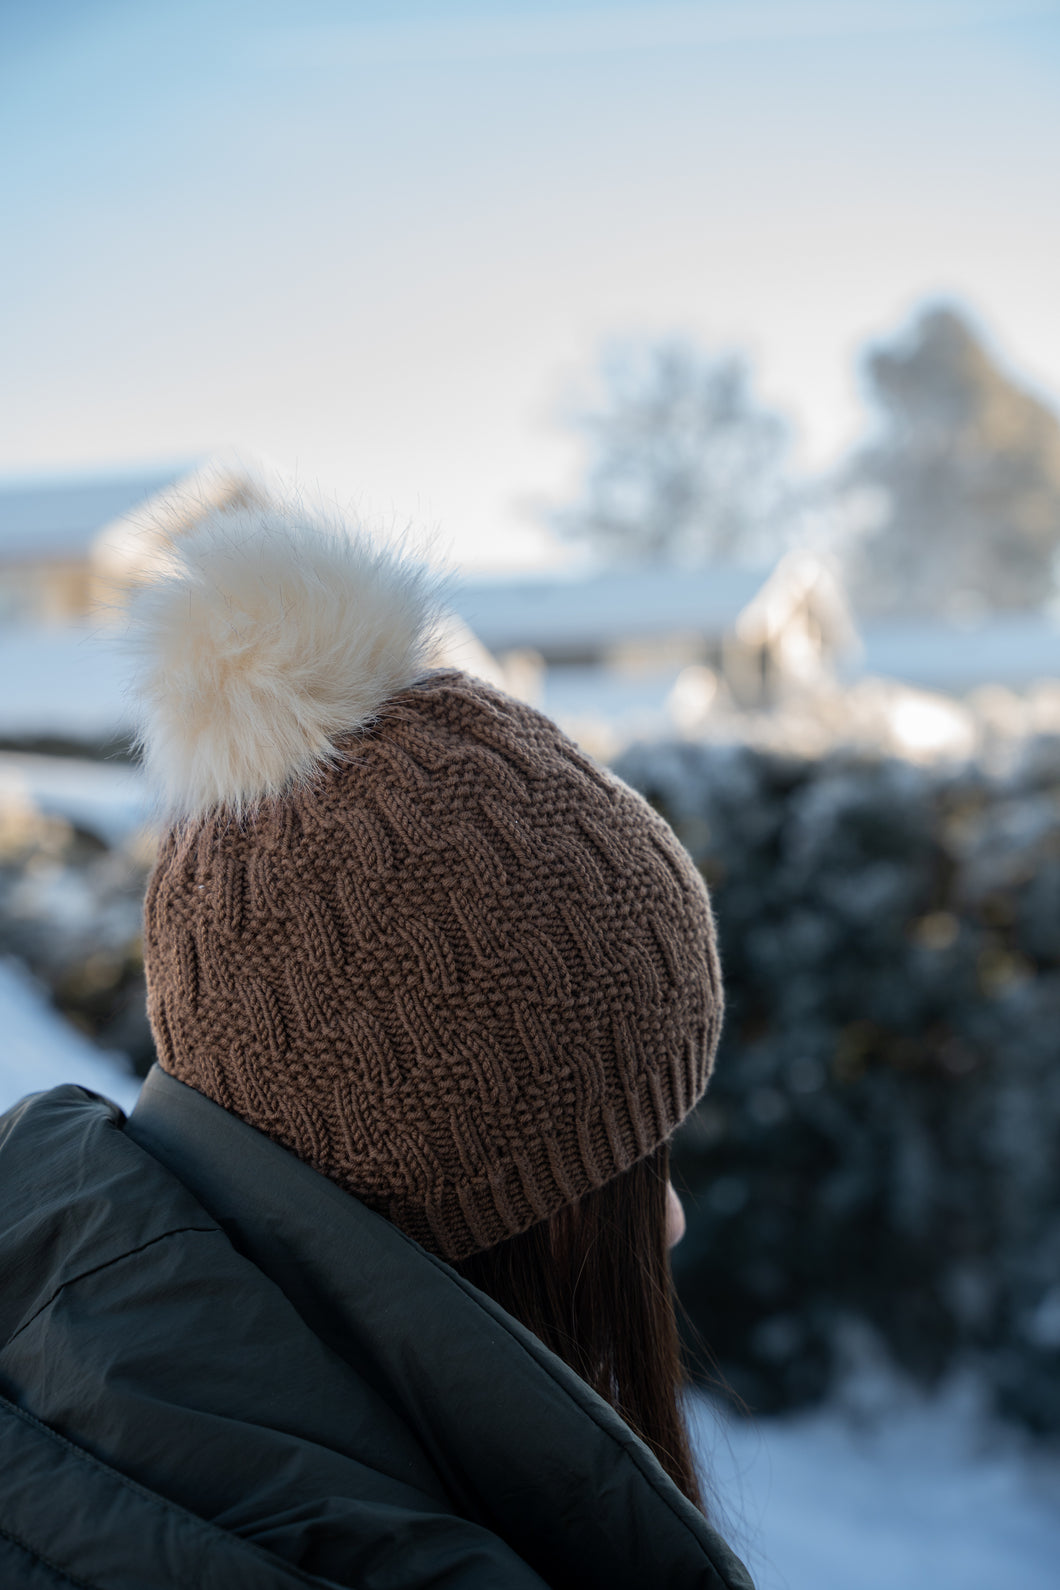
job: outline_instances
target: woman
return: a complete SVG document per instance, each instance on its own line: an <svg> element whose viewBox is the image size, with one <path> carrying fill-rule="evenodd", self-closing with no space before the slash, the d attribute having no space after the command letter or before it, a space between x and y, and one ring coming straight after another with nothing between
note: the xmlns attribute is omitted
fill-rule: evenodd
<svg viewBox="0 0 1060 1590"><path fill-rule="evenodd" d="M721 1021L721 991L709 904L700 878L662 819L536 712L457 672L429 668L433 601L421 572L338 527L291 513L246 511L217 516L192 536L142 601L144 757L164 810L162 842L145 903L144 952L157 1061L131 1117L74 1087L31 1098L0 1124L0 1465L0 1581L7 1585L355 1585L359 1587L748 1586L747 1574L703 1518L682 1418L667 1259L667 1140L705 1088Z"/></svg>

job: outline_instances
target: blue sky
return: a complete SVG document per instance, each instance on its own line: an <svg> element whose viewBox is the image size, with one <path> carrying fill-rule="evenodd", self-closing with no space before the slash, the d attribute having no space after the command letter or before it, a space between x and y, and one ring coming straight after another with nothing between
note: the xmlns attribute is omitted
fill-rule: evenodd
<svg viewBox="0 0 1060 1590"><path fill-rule="evenodd" d="M710 346L751 350L764 394L796 415L807 461L824 464L863 428L853 358L867 337L891 332L928 296L964 299L1008 363L1060 402L1060 323L1055 304L1060 254L1060 4L989 0L642 3L334 3L0 0L0 194L6 240L0 258L0 475L193 457L215 446L245 445L389 523L425 525L459 560L526 563L548 553L528 504L565 495L577 473L577 449L555 420L563 395L585 378L605 336L685 330Z"/></svg>

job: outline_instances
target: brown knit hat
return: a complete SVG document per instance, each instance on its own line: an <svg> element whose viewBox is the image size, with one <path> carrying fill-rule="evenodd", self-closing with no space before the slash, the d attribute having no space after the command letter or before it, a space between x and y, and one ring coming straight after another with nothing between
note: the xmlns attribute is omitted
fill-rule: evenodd
<svg viewBox="0 0 1060 1590"><path fill-rule="evenodd" d="M723 1003L710 909L701 878L666 824L626 785L591 762L546 717L477 680L426 667L430 601L419 573L332 526L262 513L227 515L198 532L141 613L150 659L144 751L172 812L145 903L145 950L151 1022L162 1067L267 1134L446 1258L457 1260L522 1231L615 1176L667 1138L704 1091L718 1036Z"/></svg>

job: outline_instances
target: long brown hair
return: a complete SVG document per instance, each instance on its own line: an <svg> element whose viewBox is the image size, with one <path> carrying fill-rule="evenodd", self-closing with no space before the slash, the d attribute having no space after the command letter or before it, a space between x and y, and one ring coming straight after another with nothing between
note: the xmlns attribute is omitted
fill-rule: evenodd
<svg viewBox="0 0 1060 1590"><path fill-rule="evenodd" d="M699 1508L703 1506L680 1402L684 1382L667 1245L668 1143L614 1179L530 1230L460 1262L455 1268L520 1321L593 1387L646 1443L683 1493Z"/></svg>

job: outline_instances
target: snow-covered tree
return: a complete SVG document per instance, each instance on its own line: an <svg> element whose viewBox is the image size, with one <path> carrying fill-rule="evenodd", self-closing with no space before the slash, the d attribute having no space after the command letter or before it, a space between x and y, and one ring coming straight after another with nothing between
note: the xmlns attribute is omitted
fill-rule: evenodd
<svg viewBox="0 0 1060 1590"><path fill-rule="evenodd" d="M1053 592L1060 535L1060 420L1054 411L1000 368L964 314L951 306L935 306L922 313L911 331L871 350L866 361L867 381L880 418L875 438L855 454L842 483L842 494L864 525L851 570L862 607L934 614L980 609L1017 610L1039 607Z"/></svg>
<svg viewBox="0 0 1060 1590"><path fill-rule="evenodd" d="M737 355L711 356L687 340L615 343L605 349L599 364L597 401L575 413L574 422L584 437L587 457L579 499L553 515L553 522L564 535L586 541L608 560L654 563L724 559L761 561L780 549L787 493L782 466L788 436L785 422L756 399L746 361Z"/></svg>

